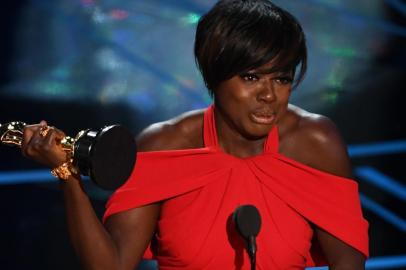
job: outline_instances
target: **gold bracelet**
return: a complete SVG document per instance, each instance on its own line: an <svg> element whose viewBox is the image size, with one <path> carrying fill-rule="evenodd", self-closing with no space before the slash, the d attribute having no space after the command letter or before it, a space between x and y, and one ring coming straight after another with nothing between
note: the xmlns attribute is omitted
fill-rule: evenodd
<svg viewBox="0 0 406 270"><path fill-rule="evenodd" d="M58 178L65 181L69 179L69 177L73 174L77 174L77 169L73 166L72 161L73 160L70 160L57 167L52 170L51 169L51 174L57 178Z"/></svg>

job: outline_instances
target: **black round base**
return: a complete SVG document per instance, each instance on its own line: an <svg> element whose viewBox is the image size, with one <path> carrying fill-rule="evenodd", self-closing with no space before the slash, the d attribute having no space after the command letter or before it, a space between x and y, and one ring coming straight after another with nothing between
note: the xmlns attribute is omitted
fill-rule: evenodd
<svg viewBox="0 0 406 270"><path fill-rule="evenodd" d="M132 134L125 128L119 125L112 125L99 130L87 130L76 142L74 148L74 162L78 167L81 174L90 176L91 180L100 187L107 190L114 190L124 184L131 174L136 161L136 155L137 153L135 140Z"/></svg>

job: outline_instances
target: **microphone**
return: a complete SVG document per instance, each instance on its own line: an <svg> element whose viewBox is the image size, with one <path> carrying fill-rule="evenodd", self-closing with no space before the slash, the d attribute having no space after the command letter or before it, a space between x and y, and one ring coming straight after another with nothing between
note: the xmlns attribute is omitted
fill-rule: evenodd
<svg viewBox="0 0 406 270"><path fill-rule="evenodd" d="M242 205L237 208L234 212L233 217L234 223L238 232L246 241L248 254L250 258L251 262L251 269L255 269L257 245L256 244L256 237L259 233L261 225L261 219L260 214L258 210L255 206L251 205Z"/></svg>

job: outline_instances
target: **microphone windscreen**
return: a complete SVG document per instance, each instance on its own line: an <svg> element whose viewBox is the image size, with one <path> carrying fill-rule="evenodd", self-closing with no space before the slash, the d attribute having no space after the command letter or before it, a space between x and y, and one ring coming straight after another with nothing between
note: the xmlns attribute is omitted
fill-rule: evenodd
<svg viewBox="0 0 406 270"><path fill-rule="evenodd" d="M242 205L235 210L233 217L235 225L237 230L244 238L248 238L251 236L257 236L260 230L261 224L261 219L260 214L258 210L255 206L251 205Z"/></svg>

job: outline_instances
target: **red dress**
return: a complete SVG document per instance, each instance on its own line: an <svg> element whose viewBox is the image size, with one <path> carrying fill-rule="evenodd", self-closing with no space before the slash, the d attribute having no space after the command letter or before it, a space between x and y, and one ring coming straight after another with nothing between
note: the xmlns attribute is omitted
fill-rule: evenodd
<svg viewBox="0 0 406 270"><path fill-rule="evenodd" d="M116 213L151 203L162 201L162 207L152 248L147 250L146 256L153 255L162 270L185 269L250 269L250 263L244 248L244 243L238 235L230 218L237 206L244 204L254 204L261 213L262 227L257 239L257 269L302 269L309 266L322 265L324 261L317 248L317 244L312 241L313 231L309 223L313 223L368 256L368 223L362 216L359 199L357 183L353 180L332 175L301 164L278 153L278 131L276 126L269 134L262 154L244 159L238 158L223 152L218 145L214 120L213 105L206 110L204 117L204 136L205 148L181 150L146 152L139 152L135 169L127 182L113 194L108 203L104 218Z"/></svg>

